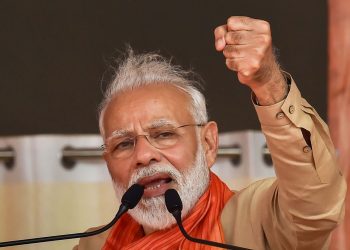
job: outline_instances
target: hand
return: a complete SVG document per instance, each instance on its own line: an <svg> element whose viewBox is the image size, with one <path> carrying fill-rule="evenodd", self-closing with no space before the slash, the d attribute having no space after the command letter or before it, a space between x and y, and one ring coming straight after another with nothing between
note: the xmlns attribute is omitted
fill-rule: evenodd
<svg viewBox="0 0 350 250"><path fill-rule="evenodd" d="M287 85L273 53L270 26L268 22L247 17L236 16L228 19L227 24L217 27L214 32L215 38L215 46L218 51L222 51L226 59L226 64L229 69L237 72L238 78L241 83L250 87L258 99L259 104L264 105L270 105L278 102L284 99L287 94Z"/></svg>

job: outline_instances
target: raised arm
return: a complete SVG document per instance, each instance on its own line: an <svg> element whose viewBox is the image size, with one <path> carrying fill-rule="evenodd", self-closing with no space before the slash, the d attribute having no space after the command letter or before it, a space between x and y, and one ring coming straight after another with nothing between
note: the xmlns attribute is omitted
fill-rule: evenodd
<svg viewBox="0 0 350 250"><path fill-rule="evenodd" d="M229 69L236 71L240 82L250 87L256 97L256 110L271 153L277 177L274 181L265 181L254 184L242 193L232 206L236 209L247 206L246 213L253 228L253 233L259 241L258 247L264 246L273 249L325 249L331 232L342 218L346 189L346 185L337 164L333 145L330 138L328 128L315 111L301 96L292 78L288 75L281 72L273 54L270 29L267 22L246 17L230 17L226 25L218 27L215 31L216 49L223 52L226 59L226 64ZM234 243L238 243L245 235L238 235L237 230L230 237ZM236 217L236 224L243 217Z"/></svg>

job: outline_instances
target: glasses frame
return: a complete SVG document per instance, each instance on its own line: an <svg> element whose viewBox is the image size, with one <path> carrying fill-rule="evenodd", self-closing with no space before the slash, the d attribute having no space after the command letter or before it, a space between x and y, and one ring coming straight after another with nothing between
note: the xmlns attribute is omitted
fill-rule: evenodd
<svg viewBox="0 0 350 250"><path fill-rule="evenodd" d="M133 136L129 137L132 138L134 143L132 153L131 152L130 156L124 158L129 158L133 153L135 149L137 141L137 139L136 138L140 136L144 136L148 142L151 146L157 149L165 149L168 147L164 148L159 148L155 146L150 142L149 138L150 134L141 134ZM197 124L186 124L182 125L169 129L170 130L176 130L180 128L189 127L191 126L202 127L206 125L206 123L201 123ZM108 154L110 153L107 149L107 144L105 143L100 146L101 150ZM112 155L112 158L117 159L122 159L125 157L118 158L120 157L113 157Z"/></svg>

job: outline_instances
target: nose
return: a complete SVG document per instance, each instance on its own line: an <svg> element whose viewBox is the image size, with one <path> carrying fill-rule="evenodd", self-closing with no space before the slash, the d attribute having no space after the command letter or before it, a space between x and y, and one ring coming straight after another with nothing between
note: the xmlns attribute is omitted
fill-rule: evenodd
<svg viewBox="0 0 350 250"><path fill-rule="evenodd" d="M136 138L134 152L133 158L135 159L136 165L137 167L145 166L149 165L154 162L159 162L161 159L161 155L158 149L151 145L149 141L147 140L146 136L140 136Z"/></svg>

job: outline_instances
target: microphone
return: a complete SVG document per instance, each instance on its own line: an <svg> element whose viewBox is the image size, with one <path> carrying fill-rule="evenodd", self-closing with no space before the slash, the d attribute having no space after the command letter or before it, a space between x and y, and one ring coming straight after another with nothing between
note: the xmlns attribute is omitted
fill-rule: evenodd
<svg viewBox="0 0 350 250"><path fill-rule="evenodd" d="M174 217L180 230L185 237L187 239L193 242L217 247L226 249L241 250L249 250L249 249L232 245L215 242L196 238L191 237L185 230L182 224L181 216L181 212L183 207L182 202L178 193L175 189L168 189L165 193L165 201L167 209Z"/></svg>
<svg viewBox="0 0 350 250"><path fill-rule="evenodd" d="M45 242L63 240L70 239L87 237L99 234L105 231L114 225L121 216L130 209L133 209L138 203L143 195L144 189L140 184L134 184L125 192L121 200L121 204L117 213L113 220L108 224L101 228L90 232L77 233L62 235L43 237L29 239L10 241L4 242L0 242L0 248L5 247L19 245L29 244Z"/></svg>

